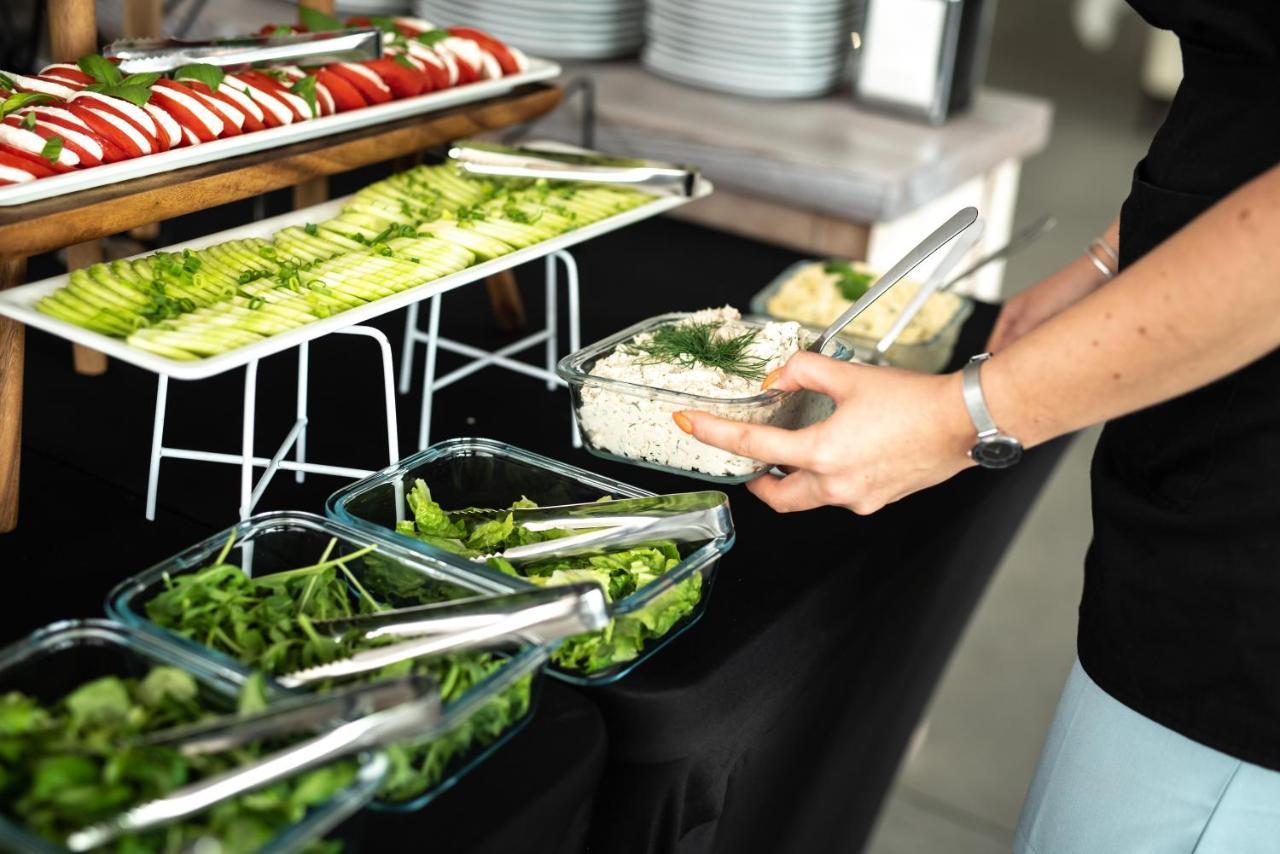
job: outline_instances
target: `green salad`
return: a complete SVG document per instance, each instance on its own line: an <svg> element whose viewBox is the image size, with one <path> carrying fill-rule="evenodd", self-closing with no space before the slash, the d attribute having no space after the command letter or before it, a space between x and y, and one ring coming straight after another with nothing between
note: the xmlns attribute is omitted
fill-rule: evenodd
<svg viewBox="0 0 1280 854"><path fill-rule="evenodd" d="M373 553L374 546L334 556L335 539L313 565L251 578L240 567L225 563L231 543L213 564L190 574L166 578L165 589L145 604L145 613L152 622L270 674L279 675L344 658L361 648L396 642L391 639L367 641L355 634L336 639L315 631L313 622L408 605L473 595L470 591L444 584ZM443 779L455 762L473 749L490 744L530 710L531 677L525 676L489 699L455 729L426 742L395 745L386 750L393 765L378 795L388 801L410 801ZM417 673L435 678L446 706L506 664L508 659L494 653L461 653L396 664L362 678L375 679Z"/></svg>
<svg viewBox="0 0 1280 854"><path fill-rule="evenodd" d="M210 713L195 678L183 670L156 666L142 679L109 676L85 683L50 705L16 691L0 696L0 811L35 834L60 845L71 833L198 780L256 760L268 752L260 745L189 758L169 747L128 745L146 733L198 720ZM302 819L310 808L328 801L354 781L358 769L355 760L344 760L220 804L195 817L147 832L128 836L101 850L132 854L186 851L202 837L219 840L223 854L252 853ZM248 682L239 702L243 712L262 708L261 682ZM340 843L319 843L311 851L337 852Z"/></svg>
<svg viewBox="0 0 1280 854"><path fill-rule="evenodd" d="M663 636L694 610L702 597L703 577L695 572L639 609L614 617L604 630L566 639L551 656L551 662L565 669L590 674L635 659L649 641ZM542 587L587 581L599 584L613 603L654 582L678 565L682 559L674 542L662 542L646 547L623 550L603 555L552 560L517 566L499 556L488 558L489 566ZM506 548L568 536L574 532L561 530L531 531L516 524L511 513L497 520L477 517L474 510L446 512L434 501L426 483L418 479L406 499L414 519L398 522L397 532L467 558L502 552ZM536 507L535 503L522 497L510 509Z"/></svg>

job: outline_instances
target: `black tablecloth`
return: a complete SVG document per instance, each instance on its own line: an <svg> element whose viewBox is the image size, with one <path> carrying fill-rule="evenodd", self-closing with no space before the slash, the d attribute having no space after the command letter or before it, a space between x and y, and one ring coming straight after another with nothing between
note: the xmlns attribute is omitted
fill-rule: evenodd
<svg viewBox="0 0 1280 854"><path fill-rule="evenodd" d="M854 851L866 835L909 734L990 574L1062 449L1050 444L1005 474L973 471L865 519L835 509L777 517L742 489L731 490L739 543L720 565L704 620L616 686L590 690L549 685L536 720L493 758L427 809L409 817L369 816L362 827L374 850L434 848L509 853L580 850L583 834L593 852ZM142 506L155 379L116 362L104 378L74 376L66 343L31 333L24 431L22 519L17 532L0 537L0 564L11 587L0 605L8 641L59 617L100 615L105 592L116 582L235 521L238 468L171 460L163 464L158 522L143 521ZM654 313L728 303L745 305L754 289L797 258L794 253L673 222L656 220L576 249L583 280L583 340L588 343ZM601 461L571 448L564 392L553 399L540 382L486 370L437 394L434 437L491 436L653 489L685 490L692 482ZM312 346L311 460L378 467L387 461L376 353L367 341L339 335ZM203 381L171 385L168 445L238 450L241 371ZM285 354L260 366L258 453L268 453L293 422L293 358ZM489 348L510 340L495 331L480 287L448 296L441 324L451 336ZM272 483L258 509L320 509L339 481L310 475L302 485L283 475ZM173 239L227 225L248 212L243 206L169 225ZM958 353L976 352L995 311L985 307L969 323ZM540 264L520 272L531 319L541 312ZM418 396L402 397L402 449L410 450ZM398 339L401 314L376 323ZM33 275L47 274L53 262L36 260Z"/></svg>

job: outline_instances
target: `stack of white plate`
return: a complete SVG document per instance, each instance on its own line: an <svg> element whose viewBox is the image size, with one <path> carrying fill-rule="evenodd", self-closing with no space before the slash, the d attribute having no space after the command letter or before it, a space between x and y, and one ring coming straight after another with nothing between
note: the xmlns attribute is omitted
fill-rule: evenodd
<svg viewBox="0 0 1280 854"><path fill-rule="evenodd" d="M649 0L646 18L647 42L641 59L650 71L682 83L737 94L774 98L812 98L831 90L842 78L850 48L851 0Z"/></svg>
<svg viewBox="0 0 1280 854"><path fill-rule="evenodd" d="M634 54L643 42L644 0L415 0L417 14L441 26L471 26L485 30L528 53L548 58L593 60L614 58Z"/></svg>

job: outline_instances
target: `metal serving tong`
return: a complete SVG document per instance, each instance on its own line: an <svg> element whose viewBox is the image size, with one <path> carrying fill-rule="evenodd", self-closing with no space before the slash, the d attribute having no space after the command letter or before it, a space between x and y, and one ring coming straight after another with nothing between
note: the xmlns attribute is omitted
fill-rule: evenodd
<svg viewBox="0 0 1280 854"><path fill-rule="evenodd" d="M532 531L561 530L586 530L582 534L509 548L502 552L474 558L480 562L496 556L515 563L526 563L549 559L599 554L658 541L694 542L729 536L733 529L727 494L717 491L707 490L636 498L522 509L469 511L472 517L502 519L511 514L514 524Z"/></svg>
<svg viewBox="0 0 1280 854"><path fill-rule="evenodd" d="M206 41L186 41L169 38L144 38L116 40L103 50L104 57L119 59L119 69L126 73L167 72L187 65L200 63L223 67L265 64L302 64L309 65L377 59L382 56L382 33L378 28L369 27L334 32L252 36Z"/></svg>
<svg viewBox="0 0 1280 854"><path fill-rule="evenodd" d="M347 720L375 713L428 694L433 682L425 676L409 676L393 680L348 686L320 694L286 698L275 702L260 712L245 715L229 714L155 732L129 743L128 747L170 747L188 757L227 751L270 738L318 731L338 720Z"/></svg>
<svg viewBox="0 0 1280 854"><path fill-rule="evenodd" d="M914 248L875 282L861 297L822 332L808 347L810 351L821 353L840 331L922 262L970 227L977 220L978 212L974 207L966 207L955 214Z"/></svg>
<svg viewBox="0 0 1280 854"><path fill-rule="evenodd" d="M886 353L924 306L932 295L948 285L947 276L980 239L984 230L984 222L978 219L962 231L954 241L947 253L904 307L887 332L876 344L869 361L874 364L886 364Z"/></svg>
<svg viewBox="0 0 1280 854"><path fill-rule="evenodd" d="M407 636L416 638L400 643L358 651L350 657L278 677L276 682L287 688L298 688L315 682L364 674L407 660L467 650L488 648L532 637L544 642L602 629L610 620L604 590L594 583L585 582L558 586L515 596L495 596L491 600L499 602L487 618L480 618L481 611L473 612L476 619L471 628L433 630L429 624L433 617L423 617L420 608L371 615L365 620L341 621L342 625L316 623L317 629L323 631L349 631L363 626L376 636ZM449 614L443 606L436 615L449 619L466 616L460 612Z"/></svg>
<svg viewBox="0 0 1280 854"><path fill-rule="evenodd" d="M472 141L465 141L451 148L448 157L456 162L464 173L483 176L515 178L543 178L548 180L631 185L668 195L693 196L698 180L698 171L690 167L651 160L610 158L588 150L553 142L532 142L520 147L510 147Z"/></svg>
<svg viewBox="0 0 1280 854"><path fill-rule="evenodd" d="M66 846L71 851L87 851L127 834L143 831L189 817L225 800L269 785L353 754L417 736L437 725L442 717L440 697L434 686L418 683L418 691L412 700L341 725L326 733L275 753L248 765L219 774L176 790L163 797L139 805L107 821L81 829L67 837Z"/></svg>

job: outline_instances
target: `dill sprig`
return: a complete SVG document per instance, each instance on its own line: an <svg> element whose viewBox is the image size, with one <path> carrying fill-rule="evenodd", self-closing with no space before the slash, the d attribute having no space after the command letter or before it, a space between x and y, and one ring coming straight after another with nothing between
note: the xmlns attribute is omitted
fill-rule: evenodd
<svg viewBox="0 0 1280 854"><path fill-rule="evenodd" d="M752 356L747 351L758 335L759 329L749 329L739 335L722 335L723 322L670 323L655 330L647 341L630 343L629 349L644 355L650 363L668 363L688 367L700 364L750 380L758 380L764 377L768 360Z"/></svg>

